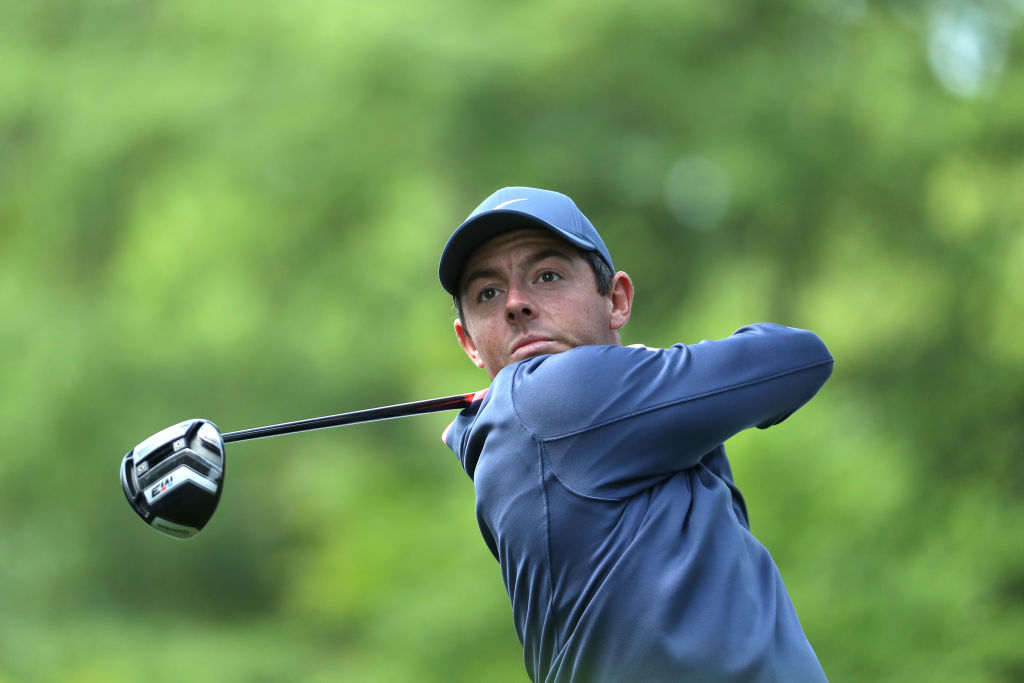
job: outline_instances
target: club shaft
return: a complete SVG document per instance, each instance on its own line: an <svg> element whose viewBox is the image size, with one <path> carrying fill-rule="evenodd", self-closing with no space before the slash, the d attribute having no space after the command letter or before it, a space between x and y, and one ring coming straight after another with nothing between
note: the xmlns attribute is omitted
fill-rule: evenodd
<svg viewBox="0 0 1024 683"><path fill-rule="evenodd" d="M280 435L374 421L393 419L428 413L466 408L472 402L474 394L470 393L374 408L247 429L221 434L225 443L270 437Z"/></svg>

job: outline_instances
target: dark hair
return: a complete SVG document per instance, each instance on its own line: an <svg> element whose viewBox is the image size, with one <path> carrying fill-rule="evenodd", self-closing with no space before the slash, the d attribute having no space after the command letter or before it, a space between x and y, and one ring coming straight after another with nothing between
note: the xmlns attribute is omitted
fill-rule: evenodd
<svg viewBox="0 0 1024 683"><path fill-rule="evenodd" d="M580 254L589 264L594 274L598 293L603 296L607 295L611 290L611 286L614 273L611 268L596 251L587 251L580 249L576 249ZM460 301L458 295L453 295L453 301L458 317L463 323L463 328L466 329L466 324Z"/></svg>

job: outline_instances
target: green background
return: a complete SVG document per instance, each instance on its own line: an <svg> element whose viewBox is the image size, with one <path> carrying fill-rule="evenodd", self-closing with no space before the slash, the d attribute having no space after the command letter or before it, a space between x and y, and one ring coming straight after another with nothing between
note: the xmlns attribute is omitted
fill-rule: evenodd
<svg viewBox="0 0 1024 683"><path fill-rule="evenodd" d="M638 299L623 341L658 346L727 336L746 323L769 320L819 332L837 359L834 376L815 400L779 428L738 435L727 446L757 535L773 554L827 674L835 681L1008 681L1024 679L1024 542L1024 75L1021 3L801 1L778 2L586 1L171 2L2 0L0 18L0 681L526 681L501 577L476 530L470 481L438 438L450 414L231 445L221 508L200 536L179 542L148 529L128 509L115 476L122 456L137 442L175 421L200 416L232 429L476 390L487 383L454 342L452 305L436 282L436 259L451 230L484 196L504 185L537 185L569 193L602 231L618 266L634 276Z"/></svg>

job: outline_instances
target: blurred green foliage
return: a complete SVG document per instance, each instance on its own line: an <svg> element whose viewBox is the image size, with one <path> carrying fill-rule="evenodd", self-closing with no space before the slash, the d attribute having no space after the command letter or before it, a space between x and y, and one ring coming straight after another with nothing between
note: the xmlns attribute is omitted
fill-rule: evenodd
<svg viewBox="0 0 1024 683"><path fill-rule="evenodd" d="M436 258L451 229L485 196L503 185L527 184L565 191L588 213L639 290L626 342L665 345L726 336L744 323L769 320L818 331L837 357L836 374L817 399L780 428L738 435L728 447L759 538L773 552L825 670L836 681L1007 681L1024 679L1024 466L1024 87L1020 3L829 0L727 3L439 0L427 3L8 0L0 5L0 431L0 586L0 681L521 681L526 677L500 576L475 527L471 484L438 437L450 415L353 427L231 447L221 508L205 531L191 541L173 541L145 527L126 506L114 476L122 454L151 433L187 417L208 416L226 430L479 389L487 378L463 358L451 332L452 306L436 282Z"/></svg>

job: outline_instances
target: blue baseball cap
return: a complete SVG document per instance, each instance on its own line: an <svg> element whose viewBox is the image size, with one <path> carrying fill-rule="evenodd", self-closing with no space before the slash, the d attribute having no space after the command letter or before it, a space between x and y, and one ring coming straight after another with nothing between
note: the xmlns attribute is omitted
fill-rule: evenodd
<svg viewBox="0 0 1024 683"><path fill-rule="evenodd" d="M536 228L548 229L580 249L597 252L614 272L611 257L605 244L595 228L568 196L554 191L525 187L506 187L495 192L482 202L452 234L442 252L439 268L439 277L444 290L457 297L463 268L474 251L498 235L515 229Z"/></svg>

